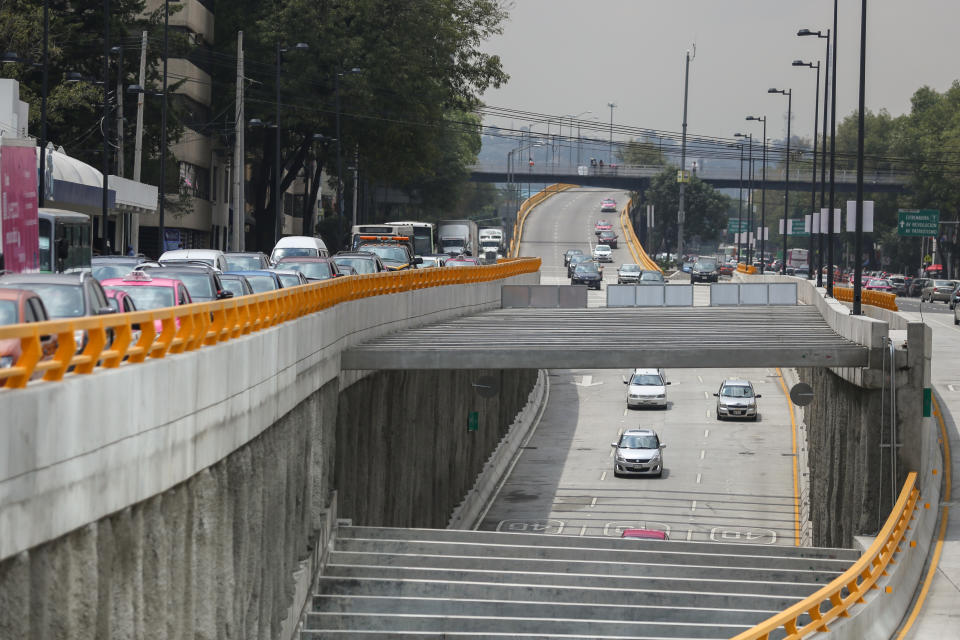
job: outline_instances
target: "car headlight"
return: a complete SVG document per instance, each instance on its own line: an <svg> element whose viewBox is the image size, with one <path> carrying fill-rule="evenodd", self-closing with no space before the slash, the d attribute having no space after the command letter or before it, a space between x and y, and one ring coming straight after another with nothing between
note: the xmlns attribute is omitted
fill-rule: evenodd
<svg viewBox="0 0 960 640"><path fill-rule="evenodd" d="M617 453L615 457L615 460L622 463L625 462L625 458L619 453Z"/></svg>
<svg viewBox="0 0 960 640"><path fill-rule="evenodd" d="M657 450L652 456L650 460L651 462L654 461L659 460L661 456L661 454L660 450Z"/></svg>
<svg viewBox="0 0 960 640"><path fill-rule="evenodd" d="M665 394L658 394L656 397L659 399L663 399L665 398Z"/></svg>
<svg viewBox="0 0 960 640"><path fill-rule="evenodd" d="M14 359L12 355L6 356L0 356L0 369L12 367L14 364Z"/></svg>

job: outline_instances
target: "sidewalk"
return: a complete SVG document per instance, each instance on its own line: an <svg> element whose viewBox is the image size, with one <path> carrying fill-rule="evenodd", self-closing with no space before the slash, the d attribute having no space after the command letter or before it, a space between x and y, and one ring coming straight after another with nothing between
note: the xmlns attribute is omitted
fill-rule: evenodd
<svg viewBox="0 0 960 640"><path fill-rule="evenodd" d="M901 312L902 316L912 321L922 321L932 328L933 336L933 353L931 367L932 384L942 413L950 444L952 489L950 499L941 506L948 506L948 522L938 564L924 601L908 632L895 637L920 640L933 639L960 638L960 511L957 507L957 492L960 488L960 435L957 422L960 418L960 327L953 326L953 314L927 313ZM939 429L939 420L934 422ZM926 572L922 579L928 578Z"/></svg>

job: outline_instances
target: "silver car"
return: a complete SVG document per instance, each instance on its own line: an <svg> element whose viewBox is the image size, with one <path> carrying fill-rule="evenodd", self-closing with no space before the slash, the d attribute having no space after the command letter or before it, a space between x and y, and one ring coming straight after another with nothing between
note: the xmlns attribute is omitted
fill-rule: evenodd
<svg viewBox="0 0 960 640"><path fill-rule="evenodd" d="M616 478L626 475L651 475L661 478L663 470L663 455L662 450L667 446L661 442L656 432L650 429L630 429L623 432L618 441L610 444L615 449L614 462L614 474Z"/></svg>
<svg viewBox="0 0 960 640"><path fill-rule="evenodd" d="M618 284L636 283L639 281L642 270L640 265L632 263L626 263L621 265L617 272Z"/></svg>
<svg viewBox="0 0 960 640"><path fill-rule="evenodd" d="M717 397L716 414L717 419L722 420L726 418L749 418L756 421L758 417L757 399L762 396L755 393L752 383L746 380L738 379L726 379L721 384L718 392L713 395Z"/></svg>

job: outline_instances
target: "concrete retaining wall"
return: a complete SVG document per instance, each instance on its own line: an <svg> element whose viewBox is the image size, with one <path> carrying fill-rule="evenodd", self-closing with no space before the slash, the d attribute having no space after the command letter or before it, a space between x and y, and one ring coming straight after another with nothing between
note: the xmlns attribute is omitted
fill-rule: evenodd
<svg viewBox="0 0 960 640"><path fill-rule="evenodd" d="M398 370L377 372L353 384L341 397L337 433L336 478L339 517L351 519L354 525L445 528L455 508L463 501L493 452L527 402L537 380L538 370L500 370L420 371ZM496 381L497 393L490 397L480 396L478 384L483 376ZM468 413L478 412L479 423L476 431L468 431Z"/></svg>

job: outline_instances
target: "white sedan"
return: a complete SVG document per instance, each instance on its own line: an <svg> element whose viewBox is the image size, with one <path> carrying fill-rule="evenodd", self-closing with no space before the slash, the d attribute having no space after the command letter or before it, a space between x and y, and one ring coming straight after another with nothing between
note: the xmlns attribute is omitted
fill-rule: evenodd
<svg viewBox="0 0 960 640"><path fill-rule="evenodd" d="M599 244L594 247L593 254L593 259L598 262L613 262L612 251L609 245Z"/></svg>

